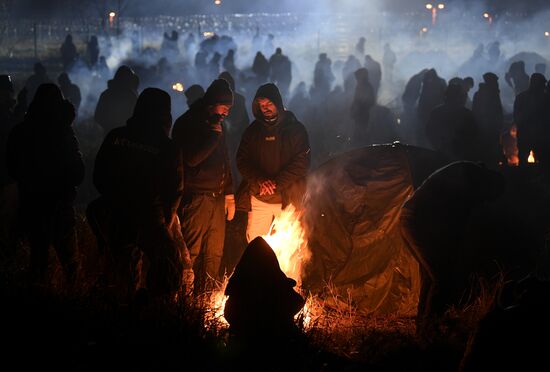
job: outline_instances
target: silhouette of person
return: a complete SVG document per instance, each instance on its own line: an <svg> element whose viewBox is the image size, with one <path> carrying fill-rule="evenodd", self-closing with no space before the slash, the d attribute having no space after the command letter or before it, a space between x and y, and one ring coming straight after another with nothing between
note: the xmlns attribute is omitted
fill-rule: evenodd
<svg viewBox="0 0 550 372"><path fill-rule="evenodd" d="M472 109L479 131L480 158L489 168L495 168L503 158L503 153L500 144L500 138L504 123L503 112L497 75L489 72L483 75L483 82L479 84L479 89L474 95Z"/></svg>
<svg viewBox="0 0 550 372"><path fill-rule="evenodd" d="M363 57L365 53L365 48L366 38L364 37L360 37L355 47L355 50L359 57Z"/></svg>
<svg viewBox="0 0 550 372"><path fill-rule="evenodd" d="M344 84L344 91L349 92L354 92L356 85L356 81L354 73L361 68L361 64L359 60L353 55L349 55L342 69L342 76Z"/></svg>
<svg viewBox="0 0 550 372"><path fill-rule="evenodd" d="M139 84L139 79L132 69L124 65L117 70L113 79L108 81L108 88L101 94L95 110L94 119L103 129L105 134L115 128L123 125L132 115L138 96L137 91Z"/></svg>
<svg viewBox="0 0 550 372"><path fill-rule="evenodd" d="M236 67L234 59L235 57L235 51L232 49L230 49L224 59L222 65L224 70L228 72L233 76L237 76L238 72L238 70Z"/></svg>
<svg viewBox="0 0 550 372"><path fill-rule="evenodd" d="M525 71L525 65L524 61L519 61L511 63L509 70L505 75L505 80L509 86L513 88L516 96L528 89L529 85L529 75Z"/></svg>
<svg viewBox="0 0 550 372"><path fill-rule="evenodd" d="M64 43L61 45L60 50L63 67L64 71L68 71L73 65L76 61L78 55L76 47L73 42L72 34L68 34L65 39Z"/></svg>
<svg viewBox="0 0 550 372"><path fill-rule="evenodd" d="M88 207L89 219L99 240L104 239L104 245L108 247L106 254L112 259L107 270L112 276L111 280L117 286L122 301L131 299L137 289L135 280L132 276L132 256L144 254L150 264L147 276L147 289L153 294L167 294L179 289L184 268L191 272L190 260L177 221L177 212L183 193L183 163L180 149L168 138L172 122L170 96L165 91L155 88L147 88L139 96L132 115L125 125L111 130L105 138L96 158L93 177L95 185L101 196Z"/></svg>
<svg viewBox="0 0 550 372"><path fill-rule="evenodd" d="M261 52L257 52L253 63L252 70L256 76L257 80L257 84L263 84L268 80L270 72L270 67L269 62Z"/></svg>
<svg viewBox="0 0 550 372"><path fill-rule="evenodd" d="M517 131L519 158L520 165L527 165L530 151L534 151L535 155L540 152L538 147L540 130L548 124L544 124L546 105L545 92L546 78L541 74L535 73L531 76L528 89L517 95L514 104L514 121L517 126Z"/></svg>
<svg viewBox="0 0 550 372"><path fill-rule="evenodd" d="M435 69L430 69L423 74L422 87L418 103L418 117L421 125L424 129L427 123L431 113L434 108L444 103L446 85L445 81L438 76Z"/></svg>
<svg viewBox="0 0 550 372"><path fill-rule="evenodd" d="M466 94L463 88L462 84L449 84L446 90L444 103L436 108L431 112L429 120L426 126L426 134L434 150L446 155L449 160L472 160L475 158L476 146L477 126L472 112L465 107L466 99Z"/></svg>
<svg viewBox="0 0 550 372"><path fill-rule="evenodd" d="M380 87L382 75L381 67L380 63L376 61L368 54L365 58L365 62L364 66L369 72L369 80L374 90L375 96L378 96L378 92Z"/></svg>
<svg viewBox="0 0 550 372"><path fill-rule="evenodd" d="M39 86L43 84L52 83L43 64L39 62L34 64L33 69L34 73L30 76L26 82L25 86L26 92L26 98L28 102L32 101L37 90Z"/></svg>
<svg viewBox="0 0 550 372"><path fill-rule="evenodd" d="M217 52L215 52L210 61L208 65L209 71L209 77L210 79L214 79L219 75L221 55Z"/></svg>
<svg viewBox="0 0 550 372"><path fill-rule="evenodd" d="M282 49L277 47L275 54L272 55L269 60L271 76L271 81L277 85L283 97L287 97L289 93L289 90L292 79L291 63L288 57L282 53Z"/></svg>
<svg viewBox="0 0 550 372"><path fill-rule="evenodd" d="M275 253L263 238L257 237L248 245L228 282L225 293L228 297L224 310L224 316L230 325L231 332L251 342L257 342L264 339L270 343L292 338L298 331L293 318L303 307L306 301L292 288L296 285L296 281L286 276L281 269Z"/></svg>
<svg viewBox="0 0 550 372"><path fill-rule="evenodd" d="M368 141L367 136L371 109L376 103L376 96L373 88L370 82L369 76L369 71L365 68L359 68L355 73L356 85L354 97L351 107L351 116L355 124L352 142L356 144L364 144Z"/></svg>
<svg viewBox="0 0 550 372"><path fill-rule="evenodd" d="M58 83L64 97L72 103L75 109L77 114L81 103L81 95L79 87L75 84L73 84L69 77L67 73L64 72L59 75L58 79Z"/></svg>
<svg viewBox="0 0 550 372"><path fill-rule="evenodd" d="M220 267L223 254L225 231L225 219L232 220L235 213L235 203L231 172L231 166L226 145L226 131L223 125L225 118L229 115L233 102L233 93L227 81L219 78L211 84L203 97L197 101L181 116L175 122L172 133L172 137L183 153L185 180L184 188L185 192L179 211L184 239L189 249L192 263L195 271L195 293L208 288L207 277L216 281L220 279ZM200 254L202 260L197 260Z"/></svg>
<svg viewBox="0 0 550 372"><path fill-rule="evenodd" d="M91 67L95 67L97 64L99 60L100 51L97 36L94 35L93 34L87 44L87 52L88 60L90 64Z"/></svg>
<svg viewBox="0 0 550 372"><path fill-rule="evenodd" d="M332 61L328 57L326 53L321 53L317 62L315 66L314 74L313 83L310 94L312 99L316 102L321 102L328 94L331 90L332 84L335 79L335 77L332 71Z"/></svg>
<svg viewBox="0 0 550 372"><path fill-rule="evenodd" d="M15 126L9 136L7 146L7 164L10 175L17 183L20 201L21 230L28 239L31 248L30 265L30 278L32 283L45 284L48 265L48 249L50 245L54 247L62 267L66 282L69 286L73 285L77 273L75 223L75 215L73 204L76 194L76 188L84 179L84 166L78 143L71 125L75 117L74 107L69 101L64 99L60 89L52 84L44 84L39 87L22 123Z"/></svg>
<svg viewBox="0 0 550 372"><path fill-rule="evenodd" d="M195 84L186 89L184 93L186 97L186 102L189 109L196 101L197 101L203 97L205 92L201 85Z"/></svg>

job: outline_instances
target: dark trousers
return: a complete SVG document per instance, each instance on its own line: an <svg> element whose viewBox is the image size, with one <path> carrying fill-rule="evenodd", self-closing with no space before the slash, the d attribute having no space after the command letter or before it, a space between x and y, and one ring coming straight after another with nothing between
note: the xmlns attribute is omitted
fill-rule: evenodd
<svg viewBox="0 0 550 372"><path fill-rule="evenodd" d="M220 280L220 266L223 254L225 231L225 195L216 196L201 194L194 194L185 197L183 203L181 214L182 233L190 254L191 261L195 274L195 290L204 288L207 277L217 280Z"/></svg>
<svg viewBox="0 0 550 372"><path fill-rule="evenodd" d="M37 198L21 197L21 214L22 232L28 238L31 251L30 256L30 272L32 281L45 284L49 258L49 247L53 245L68 284L72 285L75 278L78 264L76 260L76 252L75 213L71 201L56 200L50 197L45 196Z"/></svg>

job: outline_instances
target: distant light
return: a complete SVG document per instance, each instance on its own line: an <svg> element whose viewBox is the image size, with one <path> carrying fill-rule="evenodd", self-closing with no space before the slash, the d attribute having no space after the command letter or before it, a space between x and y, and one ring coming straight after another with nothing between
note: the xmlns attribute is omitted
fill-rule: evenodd
<svg viewBox="0 0 550 372"><path fill-rule="evenodd" d="M173 90L178 92L182 92L184 91L184 87L182 83L178 82L174 84L173 83L172 88Z"/></svg>
<svg viewBox="0 0 550 372"><path fill-rule="evenodd" d="M215 0L214 3L214 4L218 6L221 5L222 1L220 0Z"/></svg>
<svg viewBox="0 0 550 372"><path fill-rule="evenodd" d="M110 19L111 18L114 18L116 15L117 14L113 11L112 10L109 14Z"/></svg>
<svg viewBox="0 0 550 372"><path fill-rule="evenodd" d="M426 6L426 9L431 10L433 7L433 5L429 3L428 3L424 6Z"/></svg>
<svg viewBox="0 0 550 372"><path fill-rule="evenodd" d="M550 37L550 32L548 31L547 31L544 33L545 37Z"/></svg>
<svg viewBox="0 0 550 372"><path fill-rule="evenodd" d="M438 4L438 9L442 10L443 8L444 10L445 6L443 3L439 3L441 4Z"/></svg>
<svg viewBox="0 0 550 372"><path fill-rule="evenodd" d="M424 27L420 30L424 33L428 32L428 28L426 27Z"/></svg>
<svg viewBox="0 0 550 372"><path fill-rule="evenodd" d="M207 32L203 32L203 35L205 38L209 38L215 35L215 33L211 31L205 31Z"/></svg>
<svg viewBox="0 0 550 372"><path fill-rule="evenodd" d="M484 14L483 12L483 17L485 18L489 18L490 17L489 13L485 12Z"/></svg>
<svg viewBox="0 0 550 372"><path fill-rule="evenodd" d="M528 163L532 164L536 162L535 154L534 154L533 150L531 150L529 155L528 158Z"/></svg>

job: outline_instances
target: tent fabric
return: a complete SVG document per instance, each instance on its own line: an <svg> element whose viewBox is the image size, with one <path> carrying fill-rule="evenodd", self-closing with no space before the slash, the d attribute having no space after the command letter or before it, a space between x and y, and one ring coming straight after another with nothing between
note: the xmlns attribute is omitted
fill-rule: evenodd
<svg viewBox="0 0 550 372"><path fill-rule="evenodd" d="M416 310L420 285L419 265L411 254L401 236L398 224L402 205L426 177L445 163L441 156L431 151L395 143L384 145L375 145L352 151L331 160L312 172L308 180L308 192L305 203L304 216L312 258L307 268L305 284L315 291L320 291L330 282L344 298L350 295L360 311L367 313L395 313L413 315Z"/></svg>

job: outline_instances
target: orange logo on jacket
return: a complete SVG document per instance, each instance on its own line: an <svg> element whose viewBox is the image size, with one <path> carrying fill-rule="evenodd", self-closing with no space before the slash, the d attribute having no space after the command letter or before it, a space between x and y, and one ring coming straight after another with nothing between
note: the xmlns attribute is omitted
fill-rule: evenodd
<svg viewBox="0 0 550 372"><path fill-rule="evenodd" d="M269 141L274 141L276 140L276 136L268 136L264 138L266 139L264 140Z"/></svg>

